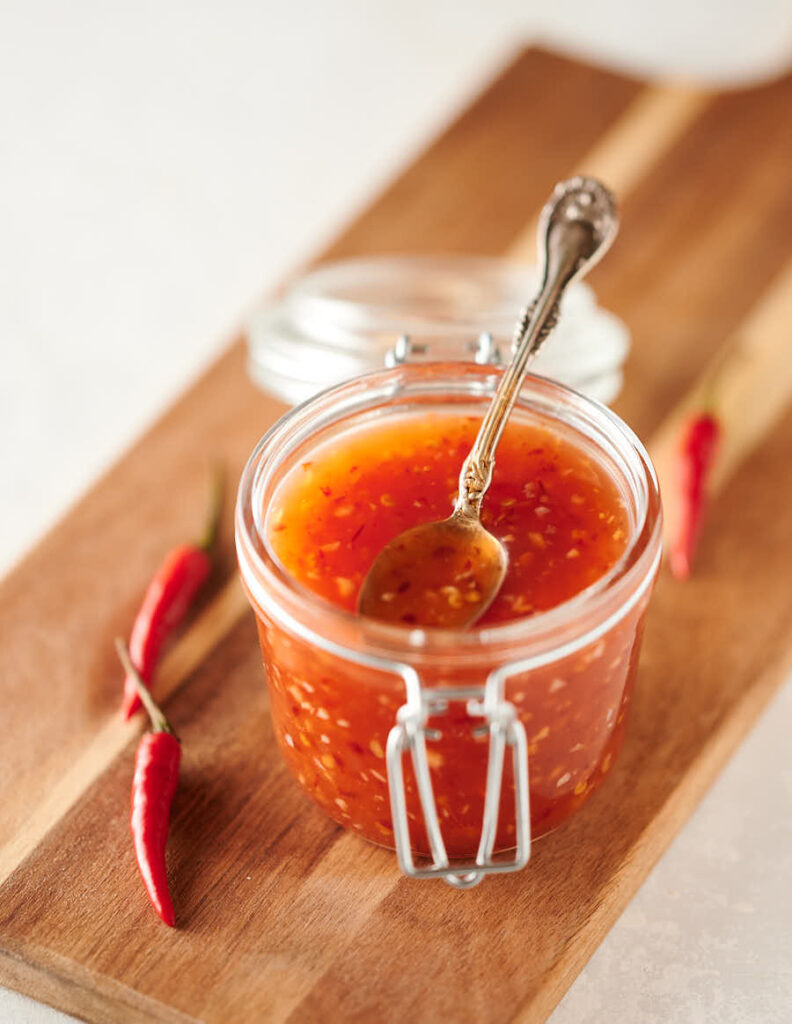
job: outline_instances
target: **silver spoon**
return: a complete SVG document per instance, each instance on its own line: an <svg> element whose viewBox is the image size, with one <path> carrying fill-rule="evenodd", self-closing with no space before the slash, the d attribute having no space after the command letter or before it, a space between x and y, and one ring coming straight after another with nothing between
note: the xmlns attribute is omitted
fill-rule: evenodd
<svg viewBox="0 0 792 1024"><path fill-rule="evenodd" d="M543 268L542 286L534 302L524 311L515 329L512 360L502 377L473 446L461 469L456 506L448 519L412 527L387 544L377 556L363 582L358 600L359 613L382 620L422 626L458 628L472 624L486 611L498 593L506 573L507 551L480 523L481 504L492 479L495 450L522 385L528 364L558 321L561 295L572 280L583 276L607 251L619 227L614 196L594 178L577 177L557 185L538 222L539 255ZM435 600L425 601L424 590L436 592ZM415 589L419 566L421 594Z"/></svg>

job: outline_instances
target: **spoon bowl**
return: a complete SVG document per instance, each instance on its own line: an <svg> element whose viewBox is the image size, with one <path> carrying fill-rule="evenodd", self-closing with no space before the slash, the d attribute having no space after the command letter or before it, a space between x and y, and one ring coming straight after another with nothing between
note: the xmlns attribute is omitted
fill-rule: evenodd
<svg viewBox="0 0 792 1024"><path fill-rule="evenodd" d="M515 329L512 359L501 379L472 448L463 465L455 508L448 519L419 525L400 534L379 552L361 586L357 608L362 615L405 625L444 628L465 628L480 618L496 598L506 574L508 559L505 548L480 522L481 505L492 478L496 448L519 393L529 363L558 321L561 296L570 282L583 274L601 258L616 234L618 219L614 198L604 186L593 178L578 177L557 185L540 218L538 233L539 252L543 268L542 286L534 302L525 309ZM415 608L421 608L420 621Z"/></svg>
<svg viewBox="0 0 792 1024"><path fill-rule="evenodd" d="M398 535L378 555L365 580L359 608L365 614L379 619L410 625L440 628L459 628L471 624L483 614L495 598L506 574L507 554L502 544L475 519L455 512L445 520L416 526ZM416 593L416 564L421 566L421 594ZM414 611L419 596L422 613L419 621Z"/></svg>

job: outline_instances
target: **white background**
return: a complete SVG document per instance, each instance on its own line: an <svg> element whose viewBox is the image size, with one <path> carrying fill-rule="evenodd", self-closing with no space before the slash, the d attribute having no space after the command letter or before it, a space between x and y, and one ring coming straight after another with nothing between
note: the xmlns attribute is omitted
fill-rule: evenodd
<svg viewBox="0 0 792 1024"><path fill-rule="evenodd" d="M773 71L792 54L792 7L783 0L741 5L710 1L643 5L622 0L534 5L527 1L295 0L282 4L145 0L135 3L0 1L0 466L3 475L0 567L9 565L209 360L265 287L321 243L439 128L520 42L539 32L631 65L737 79ZM788 686L611 933L553 1017L554 1024L592 1024L603 1021L688 1024L792 1020L792 825L792 773L785 758L792 694ZM0 1024L45 1024L63 1016L0 990Z"/></svg>

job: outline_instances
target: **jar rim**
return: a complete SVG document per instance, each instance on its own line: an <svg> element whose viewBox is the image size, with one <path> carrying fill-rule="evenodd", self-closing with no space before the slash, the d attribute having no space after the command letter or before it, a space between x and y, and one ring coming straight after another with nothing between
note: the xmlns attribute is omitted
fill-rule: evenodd
<svg viewBox="0 0 792 1024"><path fill-rule="evenodd" d="M475 656L527 657L534 664L555 657L571 643L570 652L594 640L633 605L653 579L660 558L662 514L657 477L646 450L632 430L607 407L558 382L528 374L518 401L519 406L534 410L541 401L544 416L571 425L560 412L577 412L614 446L609 456L620 461L639 511L630 540L620 559L600 579L557 606L527 617L468 629L426 629L376 621L339 607L309 590L286 571L269 548L256 508L265 471L271 476L289 452L341 417L384 405L387 400L416 393L436 395L439 406L444 392L488 400L500 368L457 362L409 364L367 374L323 391L287 412L264 434L252 452L241 477L236 508L236 540L241 577L252 603L267 611L292 633L296 628L321 640L333 635L341 648L366 650L387 660L422 659L462 660ZM572 423L586 439L596 444L596 440Z"/></svg>

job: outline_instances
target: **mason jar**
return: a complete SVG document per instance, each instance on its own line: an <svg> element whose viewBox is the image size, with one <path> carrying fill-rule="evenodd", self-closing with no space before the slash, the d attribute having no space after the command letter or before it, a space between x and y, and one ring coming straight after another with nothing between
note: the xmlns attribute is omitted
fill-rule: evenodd
<svg viewBox="0 0 792 1024"><path fill-rule="evenodd" d="M512 414L555 431L589 454L613 481L628 518L628 542L622 557L604 576L569 600L549 610L508 623L457 630L419 629L371 620L332 605L297 582L277 560L267 540L264 515L283 476L315 448L351 428L423 411L484 415L502 370L473 362L413 363L407 360L326 391L284 415L257 444L241 479L236 512L236 539L241 576L255 614L267 679L274 730L282 755L301 788L335 821L372 842L396 849L403 871L417 877L441 876L459 888L474 884L489 872L518 869L529 860L531 843L560 824L592 798L612 770L624 735L636 673L645 613L660 559L661 511L657 480L645 450L631 430L607 408L555 382L529 375Z"/></svg>

